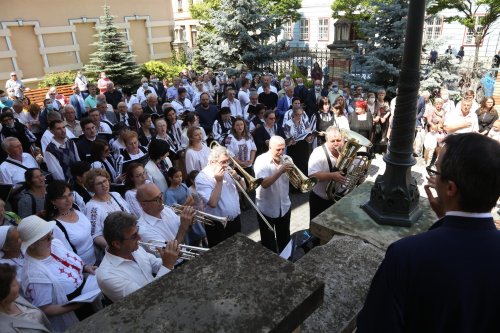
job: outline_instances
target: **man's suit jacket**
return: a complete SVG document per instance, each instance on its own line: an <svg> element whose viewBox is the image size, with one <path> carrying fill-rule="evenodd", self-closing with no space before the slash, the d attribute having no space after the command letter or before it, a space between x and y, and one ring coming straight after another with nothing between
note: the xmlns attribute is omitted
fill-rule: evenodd
<svg viewBox="0 0 500 333"><path fill-rule="evenodd" d="M288 99L286 95L278 100L277 109L278 122L278 127L281 127L283 123L283 117L286 112L290 109L291 105L291 104L288 103Z"/></svg>
<svg viewBox="0 0 500 333"><path fill-rule="evenodd" d="M73 106L75 108L76 114L77 119L81 119L83 116L87 111L84 104L84 99L82 100L82 104L80 104L80 103L77 96L74 94L70 96L70 102Z"/></svg>
<svg viewBox="0 0 500 333"><path fill-rule="evenodd" d="M157 113L161 115L162 113L162 109L160 105L158 103L155 108L152 108L146 104L143 108L144 113L149 114Z"/></svg>
<svg viewBox="0 0 500 333"><path fill-rule="evenodd" d="M496 228L492 218L463 217L447 215L428 231L418 235L405 238L390 245L383 261L373 279L364 307L358 317L358 332L500 332L500 318L497 313L500 308L500 232Z"/></svg>
<svg viewBox="0 0 500 333"><path fill-rule="evenodd" d="M315 90L316 89L312 88L308 90L307 96L305 102L306 108L306 112L309 117L310 118L318 109L316 95Z"/></svg>

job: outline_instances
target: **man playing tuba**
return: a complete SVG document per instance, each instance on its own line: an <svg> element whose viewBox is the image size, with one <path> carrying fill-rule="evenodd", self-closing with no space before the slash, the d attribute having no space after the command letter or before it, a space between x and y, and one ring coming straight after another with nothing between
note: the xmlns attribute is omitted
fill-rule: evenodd
<svg viewBox="0 0 500 333"><path fill-rule="evenodd" d="M335 171L335 167L339 154L343 147L344 141L338 127L331 126L326 129L326 142L322 145L315 148L310 156L308 163L308 176L317 178L318 182L314 187L309 196L310 220L311 220L332 205L335 201L329 200L326 189L331 180L341 184L346 183L347 179L340 171Z"/></svg>

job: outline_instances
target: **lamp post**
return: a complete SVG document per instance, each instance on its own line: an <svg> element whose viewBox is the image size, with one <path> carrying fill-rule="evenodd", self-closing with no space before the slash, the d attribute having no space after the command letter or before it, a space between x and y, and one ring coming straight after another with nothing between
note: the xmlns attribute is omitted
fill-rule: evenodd
<svg viewBox="0 0 500 333"><path fill-rule="evenodd" d="M425 9L425 1L417 0L410 0L409 5L404 51L398 86L398 90L388 153L384 158L386 169L383 175L378 176L371 190L370 200L361 207L379 224L410 227L423 213L418 205L419 201L419 193L416 181L411 175L411 168L416 162L413 156L413 145L416 122L417 103L420 72L420 60Z"/></svg>

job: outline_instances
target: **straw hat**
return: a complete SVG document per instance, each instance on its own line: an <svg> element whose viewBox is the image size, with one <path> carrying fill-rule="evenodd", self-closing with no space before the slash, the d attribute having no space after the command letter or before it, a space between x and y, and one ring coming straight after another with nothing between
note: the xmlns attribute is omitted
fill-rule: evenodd
<svg viewBox="0 0 500 333"><path fill-rule="evenodd" d="M47 234L53 230L56 224L55 221L46 222L46 221L35 215L31 215L21 220L19 224L17 229L20 234L22 241L21 248L22 252L26 252L27 248Z"/></svg>

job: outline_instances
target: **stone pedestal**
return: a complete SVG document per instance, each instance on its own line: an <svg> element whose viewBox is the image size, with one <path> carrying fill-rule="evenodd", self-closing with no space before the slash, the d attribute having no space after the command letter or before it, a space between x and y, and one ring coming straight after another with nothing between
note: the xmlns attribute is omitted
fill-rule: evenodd
<svg viewBox="0 0 500 333"><path fill-rule="evenodd" d="M335 42L327 46L330 50L330 58L328 61L329 73L329 77L330 81L337 81L341 88L345 83L343 78L344 74L350 72L351 63L350 56L344 50L354 47L350 42L346 41L347 42Z"/></svg>
<svg viewBox="0 0 500 333"><path fill-rule="evenodd" d="M330 332L352 332L356 326L355 320L359 311L363 306L372 278L384 256L384 251L355 237L347 236L334 236L328 244L314 248L296 263L297 266L315 274L320 279L325 282L325 292L324 303L303 323L301 333Z"/></svg>
<svg viewBox="0 0 500 333"><path fill-rule="evenodd" d="M410 227L402 227L382 225L377 224L360 206L366 203L370 198L370 192L374 183L371 181L366 181L348 195L316 217L311 222L311 233L319 238L322 243L326 243L336 234L358 237L384 250L393 242L401 238L426 231L436 219L434 213L430 207L427 198L420 197L419 205L423 213L422 217L414 224Z"/></svg>
<svg viewBox="0 0 500 333"><path fill-rule="evenodd" d="M237 234L214 248L159 279L74 326L69 332L218 332L293 332L323 301L324 283L311 274L284 260L241 234Z"/></svg>

